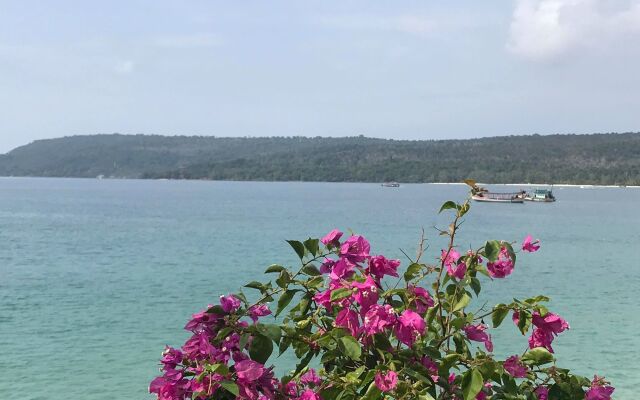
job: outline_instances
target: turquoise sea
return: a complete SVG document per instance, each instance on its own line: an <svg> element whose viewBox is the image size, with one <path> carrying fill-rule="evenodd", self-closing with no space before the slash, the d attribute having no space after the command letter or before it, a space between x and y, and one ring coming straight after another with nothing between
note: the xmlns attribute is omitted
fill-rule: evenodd
<svg viewBox="0 0 640 400"><path fill-rule="evenodd" d="M446 226L446 218L435 214L445 199L464 200L466 187L459 185L403 185L395 190L374 184L166 181L1 178L0 185L0 399L147 399L147 384L157 372L157 361L165 344L180 346L187 336L182 328L190 315L258 276L270 263L295 263L294 255L284 240L320 236L335 227L364 234L371 242L373 252L404 260L400 248L413 255L423 226L429 243L428 257L436 258L442 243L433 226ZM474 204L464 224L459 243L461 247L479 246L488 238L522 240L527 233L542 240L541 252L520 257L514 274L506 279L487 283L483 293L501 300L543 293L552 297L551 309L566 318L572 326L553 343L560 364L581 373L606 375L617 388L614 399L636 399L640 385L639 306L640 188L555 188L557 204ZM527 338L518 335L511 324L504 324L493 336L499 356L524 350ZM277 365L282 370L286 368L286 359Z"/></svg>

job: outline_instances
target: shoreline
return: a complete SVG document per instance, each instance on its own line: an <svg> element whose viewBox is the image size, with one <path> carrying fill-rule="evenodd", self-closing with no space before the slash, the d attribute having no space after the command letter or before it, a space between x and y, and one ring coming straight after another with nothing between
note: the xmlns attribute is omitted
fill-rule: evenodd
<svg viewBox="0 0 640 400"><path fill-rule="evenodd" d="M102 178L96 177L51 177L29 176L0 176L0 180L19 179L72 179L95 180L115 180L138 181L173 181L200 182L246 182L269 183L327 183L350 184L365 184L380 185L380 182L372 182L332 181L289 181L281 180L277 181L257 180L221 180L199 179L176 179L160 178L156 179L140 178L114 177L106 177ZM478 185L485 186L508 186L531 187L562 187L588 189L597 188L640 189L640 185L603 185L583 184L529 183L493 183L477 182ZM402 185L461 185L466 186L465 182L406 182L398 181Z"/></svg>

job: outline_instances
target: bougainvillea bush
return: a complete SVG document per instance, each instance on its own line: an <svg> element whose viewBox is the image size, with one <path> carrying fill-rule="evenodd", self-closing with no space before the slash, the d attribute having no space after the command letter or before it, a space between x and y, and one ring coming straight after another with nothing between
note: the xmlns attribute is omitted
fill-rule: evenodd
<svg viewBox="0 0 640 400"><path fill-rule="evenodd" d="M537 251L541 244L529 236L520 244L502 240L489 240L475 250L456 247L455 239L463 217L470 207L469 200L461 204L446 202L439 212L452 212L452 224L439 234L448 237L448 246L437 255L436 262L425 262L421 244L416 259L405 264L375 253L364 236L344 234L336 229L321 239L288 242L301 261L296 269L273 264L265 270L273 280L249 282L245 287L256 292L249 296L241 292L221 296L219 302L194 315L184 328L193 334L180 349L167 347L161 359L161 375L152 381L149 390L162 400L191 399L312 400L349 399L528 399L610 399L614 389L601 377L585 378L557 365L552 345L555 337L569 329L569 323L547 308L548 298L543 296L515 300L508 304L478 307L473 299L481 294L482 280L509 279L515 270L517 256ZM501 359L495 358L491 330L505 322L513 325L513 334L522 336L523 352ZM298 358L296 367L283 377L275 377L273 364L287 350Z"/></svg>

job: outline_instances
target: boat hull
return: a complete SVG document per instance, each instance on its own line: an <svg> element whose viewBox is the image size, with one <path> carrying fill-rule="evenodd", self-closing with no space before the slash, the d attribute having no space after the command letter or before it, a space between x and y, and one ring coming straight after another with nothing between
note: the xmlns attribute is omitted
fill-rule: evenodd
<svg viewBox="0 0 640 400"><path fill-rule="evenodd" d="M542 199L528 198L523 199L526 201L537 202L554 202L557 200L553 199Z"/></svg>
<svg viewBox="0 0 640 400"><path fill-rule="evenodd" d="M521 198L503 199L495 199L484 197L476 196L472 196L473 201L492 203L510 203L523 204L524 202L525 201Z"/></svg>

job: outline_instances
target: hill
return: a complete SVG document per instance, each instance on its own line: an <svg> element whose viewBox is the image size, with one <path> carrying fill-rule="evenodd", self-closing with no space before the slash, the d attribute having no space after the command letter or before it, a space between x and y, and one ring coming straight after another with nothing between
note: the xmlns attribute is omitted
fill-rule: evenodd
<svg viewBox="0 0 640 400"><path fill-rule="evenodd" d="M95 177L101 175L109 177L239 180L300 181L349 181L378 182L394 180L402 182L457 182L469 177L486 183L511 183L515 182L640 185L640 133L584 135L512 136L462 140L438 140L420 141L377 139L359 136L345 138L303 137L232 138L142 135L91 135L42 140L17 148L0 157L0 176Z"/></svg>

